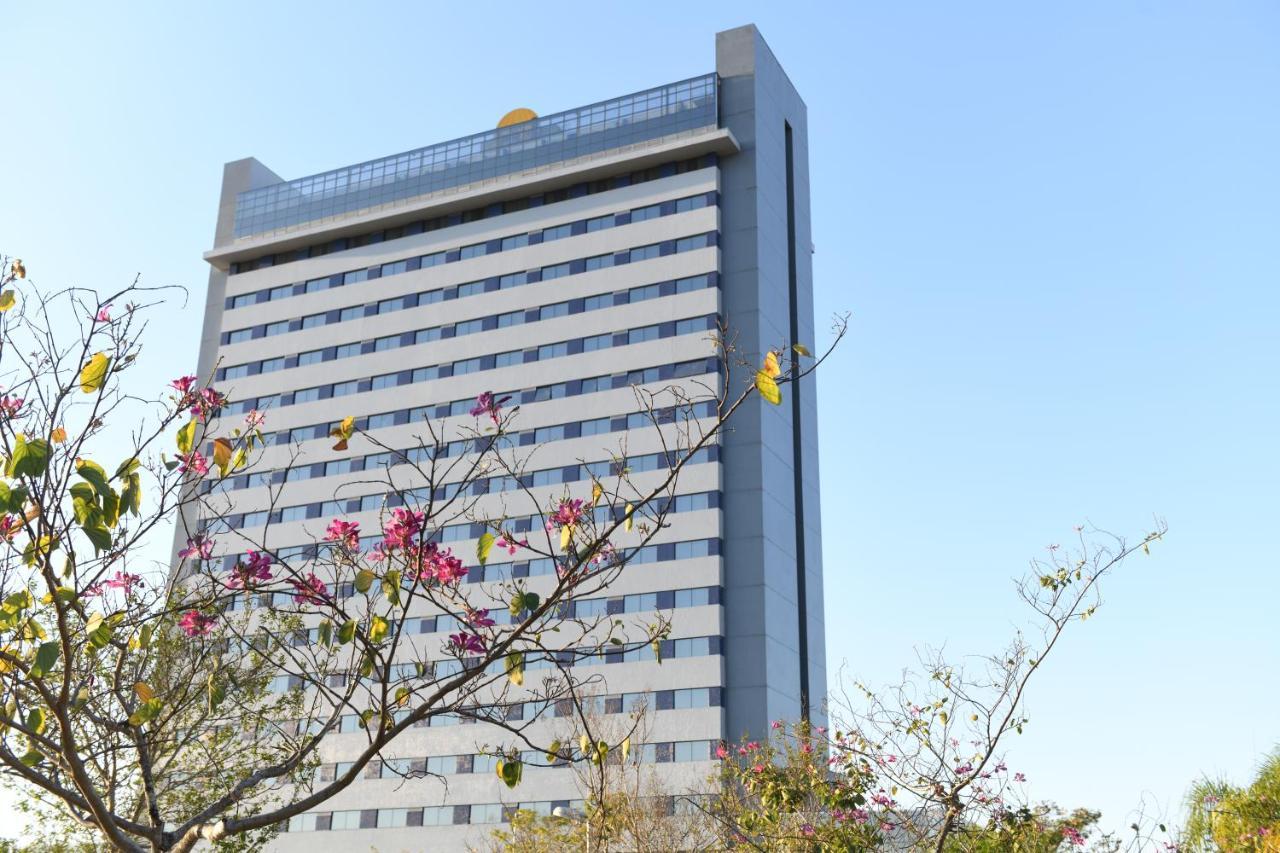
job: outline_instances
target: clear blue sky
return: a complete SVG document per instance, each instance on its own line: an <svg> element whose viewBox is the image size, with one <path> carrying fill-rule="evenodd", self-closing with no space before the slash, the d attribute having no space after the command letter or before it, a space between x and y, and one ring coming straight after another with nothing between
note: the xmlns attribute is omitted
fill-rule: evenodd
<svg viewBox="0 0 1280 853"><path fill-rule="evenodd" d="M1040 797L1103 808L1115 823L1147 792L1171 807L1199 772L1245 776L1260 753L1280 741L1280 594L1275 547L1280 419L1276 322L1280 307L1280 7L1270 3L775 3L542 4L155 4L152 8L22 3L7 10L0 96L6 129L0 140L0 250L21 254L40 281L115 287L140 270L149 282L187 284L194 303L155 331L150 357L155 381L192 364L222 162L251 155L290 178L484 129L515 105L550 112L713 69L715 30L755 21L809 104L818 317L853 310L852 337L820 380L829 658L876 682L891 679L919 643L945 643L956 655L992 650L1020 617L1008 580L1081 521L1139 535L1157 512L1172 526L1168 541L1115 579L1105 609L1067 644L1031 696L1032 726L1011 755Z"/></svg>

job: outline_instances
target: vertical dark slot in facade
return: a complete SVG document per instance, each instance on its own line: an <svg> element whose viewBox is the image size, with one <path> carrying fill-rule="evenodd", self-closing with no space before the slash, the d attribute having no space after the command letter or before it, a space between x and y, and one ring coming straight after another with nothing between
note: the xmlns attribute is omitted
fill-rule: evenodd
<svg viewBox="0 0 1280 853"><path fill-rule="evenodd" d="M800 711L802 719L806 721L810 718L809 648L807 609L802 437L801 422L801 387L798 381L789 385L791 399L796 568L796 591L798 607L798 634ZM785 145L787 238L789 298L789 336L792 344L799 343L799 298L798 294L793 133L790 123L784 121ZM791 355L793 375L800 367L799 356L793 348Z"/></svg>

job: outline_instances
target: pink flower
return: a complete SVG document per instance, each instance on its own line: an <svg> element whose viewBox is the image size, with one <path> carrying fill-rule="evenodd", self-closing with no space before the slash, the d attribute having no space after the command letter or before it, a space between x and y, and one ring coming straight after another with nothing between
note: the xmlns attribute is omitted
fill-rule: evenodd
<svg viewBox="0 0 1280 853"><path fill-rule="evenodd" d="M5 395L0 398L0 413L3 417L11 419L17 416L25 402L24 398L12 397Z"/></svg>
<svg viewBox="0 0 1280 853"><path fill-rule="evenodd" d="M198 394L190 395L190 414L200 420L205 420L223 406L227 400L226 396L210 388L204 388Z"/></svg>
<svg viewBox="0 0 1280 853"><path fill-rule="evenodd" d="M265 422L265 415L255 408L250 410L245 417L246 428L252 430L260 428Z"/></svg>
<svg viewBox="0 0 1280 853"><path fill-rule="evenodd" d="M814 751L811 743L805 742L807 743L802 744L801 751L805 754L810 754Z"/></svg>
<svg viewBox="0 0 1280 853"><path fill-rule="evenodd" d="M237 563L231 571L227 586L231 589L247 589L255 586L260 582L270 581L272 577L270 570L272 559L268 554L250 550L245 553L245 560Z"/></svg>
<svg viewBox="0 0 1280 853"><path fill-rule="evenodd" d="M486 608L478 609L474 609L467 608L464 618L470 625L477 628L494 626L495 622L489 615L490 611Z"/></svg>
<svg viewBox="0 0 1280 853"><path fill-rule="evenodd" d="M888 796L881 791L871 794L870 800L874 803L882 807L891 807L895 802Z"/></svg>
<svg viewBox="0 0 1280 853"><path fill-rule="evenodd" d="M408 548L413 542L421 531L425 523L425 514L421 512L414 512L402 507L392 509L391 518L384 522L384 533L385 551L394 548Z"/></svg>
<svg viewBox="0 0 1280 853"><path fill-rule="evenodd" d="M358 523L333 519L326 530L325 540L340 543L350 550L358 550L359 546L360 531Z"/></svg>
<svg viewBox="0 0 1280 853"><path fill-rule="evenodd" d="M12 539L20 531L21 523L17 517L7 514L5 514L0 517L0 539Z"/></svg>
<svg viewBox="0 0 1280 853"><path fill-rule="evenodd" d="M860 808L854 808L849 814L850 818L857 823L862 824L867 823L870 817L869 812Z"/></svg>
<svg viewBox="0 0 1280 853"><path fill-rule="evenodd" d="M141 576L131 574L121 571L117 571L114 577L101 583L102 588L122 589L127 597L131 593L134 586L145 586Z"/></svg>
<svg viewBox="0 0 1280 853"><path fill-rule="evenodd" d="M1026 782L1026 778L1024 774L1020 772L1014 774L1014 782L1024 783Z"/></svg>
<svg viewBox="0 0 1280 853"><path fill-rule="evenodd" d="M755 774L762 774L764 771L764 766L758 763L752 766L751 771Z"/></svg>
<svg viewBox="0 0 1280 853"><path fill-rule="evenodd" d="M809 837L815 835L815 830L813 826L809 823L805 823L800 830L802 835Z"/></svg>
<svg viewBox="0 0 1280 853"><path fill-rule="evenodd" d="M433 577L442 584L449 584L457 582L468 576L468 570L463 566L462 561L453 555L450 548L439 549L436 543L428 543L418 575L421 579L425 574Z"/></svg>
<svg viewBox="0 0 1280 853"><path fill-rule="evenodd" d="M755 751L759 749L759 743L754 741L750 741L745 745L745 749L749 751Z"/></svg>
<svg viewBox="0 0 1280 853"><path fill-rule="evenodd" d="M882 821L879 829L883 832L890 832L894 830L896 826L893 822L887 821Z"/></svg>
<svg viewBox="0 0 1280 853"><path fill-rule="evenodd" d="M94 319L100 323L109 323L111 320L109 311L112 306L112 302L100 307Z"/></svg>
<svg viewBox="0 0 1280 853"><path fill-rule="evenodd" d="M180 457L179 473L185 473L190 472L203 477L209 473L208 461L199 451L193 451Z"/></svg>
<svg viewBox="0 0 1280 853"><path fill-rule="evenodd" d="M577 525L583 518L585 514L583 509L584 501L580 499L566 500L561 501L559 505L546 522L546 530L553 531L567 526L572 527Z"/></svg>
<svg viewBox="0 0 1280 853"><path fill-rule="evenodd" d="M193 375L179 377L170 383L171 387L178 391L182 401L180 405L186 402L197 382L197 377Z"/></svg>
<svg viewBox="0 0 1280 853"><path fill-rule="evenodd" d="M783 728L783 724L780 720L776 720L771 723L771 729L776 730Z"/></svg>
<svg viewBox="0 0 1280 853"><path fill-rule="evenodd" d="M1075 827L1066 826L1062 828L1064 839L1074 846L1083 846L1085 843L1085 838Z"/></svg>
<svg viewBox="0 0 1280 853"><path fill-rule="evenodd" d="M202 560L208 560L212 558L213 542L203 534L197 534L196 536L188 539L186 548L179 551L178 555L180 559L194 558Z"/></svg>
<svg viewBox="0 0 1280 853"><path fill-rule="evenodd" d="M973 766L967 762L955 768L955 773L958 775L970 775L973 771Z"/></svg>
<svg viewBox="0 0 1280 853"><path fill-rule="evenodd" d="M516 542L514 537L509 537L504 533L493 543L497 547L506 550L509 555L515 555L519 547L529 548L527 539Z"/></svg>
<svg viewBox="0 0 1280 853"><path fill-rule="evenodd" d="M211 632L217 620L216 616L207 616L196 610L188 610L180 619L178 624L181 630L189 637L203 636Z"/></svg>
<svg viewBox="0 0 1280 853"><path fill-rule="evenodd" d="M450 652L460 655L469 653L476 654L483 654L486 649L482 639L478 635L464 632L449 635L447 647Z"/></svg>
<svg viewBox="0 0 1280 853"><path fill-rule="evenodd" d="M724 743L721 743L717 745L715 753L717 758L722 760L727 758L729 756L729 752Z"/></svg>
<svg viewBox="0 0 1280 853"><path fill-rule="evenodd" d="M476 404L469 412L474 417L479 417L483 415L488 415L495 425L500 425L501 415L501 406L509 400L510 395L496 400L491 392L485 391L476 398Z"/></svg>
<svg viewBox="0 0 1280 853"><path fill-rule="evenodd" d="M295 603L323 604L328 598L327 585L313 573L309 573L304 579L289 578L288 583L296 589L293 598Z"/></svg>

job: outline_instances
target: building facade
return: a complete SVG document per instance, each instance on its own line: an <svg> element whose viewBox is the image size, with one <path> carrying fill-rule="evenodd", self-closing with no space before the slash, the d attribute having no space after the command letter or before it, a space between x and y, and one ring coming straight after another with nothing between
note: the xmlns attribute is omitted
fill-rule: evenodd
<svg viewBox="0 0 1280 853"><path fill-rule="evenodd" d="M471 423L468 408L481 389L510 395L522 407L515 427L537 450L535 469L554 472L548 497L577 482L590 489L585 460L607 459L625 436L631 456L659 451L652 427L636 429L634 384L716 383L719 367L707 335L722 320L736 333L738 350L754 359L773 346L814 341L805 106L754 26L718 33L714 73L418 150L289 182L251 158L225 166L198 368L232 396L235 411L264 410L274 440L259 468L231 483L229 525L264 536L274 550L315 540L334 514L376 530L380 494L359 494L360 472L374 461L357 447L338 453L327 436L334 420L348 413L389 447L410 446L423 419ZM815 390L805 378L775 407L752 401L719 443L682 474L675 511L644 557L643 571L627 568L601 604L609 613L670 612L674 628L663 664L638 659L599 667L607 682L604 714L642 697L652 711L639 760L653 763L674 791L697 787L712 773L715 743L765 731L770 720L820 715L825 681ZM514 791L502 786L479 749L482 726L431 726L406 733L393 747L397 767L378 768L317 810L295 819L274 845L279 849L464 849L520 806L546 812L580 797L567 768L528 768ZM335 773L364 740L352 727L327 739L320 773ZM473 554L477 529L462 524L444 533L457 554ZM503 568L538 588L537 567L518 563ZM448 777L403 780L403 767ZM424 612L422 631L447 630Z"/></svg>

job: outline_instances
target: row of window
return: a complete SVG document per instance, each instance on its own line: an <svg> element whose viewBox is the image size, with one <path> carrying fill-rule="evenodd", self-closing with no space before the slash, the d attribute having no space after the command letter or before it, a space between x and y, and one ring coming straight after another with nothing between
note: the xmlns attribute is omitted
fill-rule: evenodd
<svg viewBox="0 0 1280 853"><path fill-rule="evenodd" d="M721 366L719 360L713 357L656 366L619 373L565 381L528 389L494 392L494 398L511 397L510 406L539 402L628 387L632 385L717 373ZM468 415L475 404L474 396L442 403L388 411L357 418L354 426L364 431L447 417ZM277 446L317 439L327 439L339 422L328 421L321 423L301 426L266 435L267 444ZM226 410L231 413L247 412L258 398L227 405Z"/></svg>
<svg viewBox="0 0 1280 853"><path fill-rule="evenodd" d="M491 434L446 442L429 448L421 445L397 451L389 451L298 466L285 469L266 470L227 478L218 482L204 481L200 487L202 494L225 493L231 491L383 469L402 464L429 464L435 461L490 450L495 444L496 436ZM512 446L544 445L551 442L608 434L660 424L676 423L678 416L685 419L710 417L716 414L716 401L707 399L681 411L671 408L630 414L557 424L503 434Z"/></svg>
<svg viewBox="0 0 1280 853"><path fill-rule="evenodd" d="M365 765L360 778L400 780L408 778L420 778L430 775L438 776L494 773L499 756L482 753L412 758L408 757L376 759ZM679 763L710 760L717 742L707 740L691 740L632 744L628 761L635 763ZM316 772L316 780L321 783L332 782L350 772L355 762L337 762L321 765ZM527 749L518 756L524 764L531 767L547 766L545 753ZM620 763L621 753L614 750L609 756L613 763ZM576 749L571 745L565 748L576 753ZM557 766L568 762L557 760Z"/></svg>
<svg viewBox="0 0 1280 853"><path fill-rule="evenodd" d="M552 227L529 235L524 234L477 244L457 250L442 251L321 277L302 282L282 285L226 298L226 309L243 308L269 301L315 293L424 269L585 233L587 221L599 222L602 229L607 218L613 228L613 216ZM429 304L549 280L600 268L645 260L676 253L673 240L609 254L611 261L604 264L605 255L596 256L600 262L589 269L584 257L519 272L426 292ZM653 206L652 218L708 206L708 196L700 196ZM705 245L717 245L714 240ZM714 192L709 199L714 203ZM619 218L630 216L620 213Z"/></svg>
<svg viewBox="0 0 1280 853"><path fill-rule="evenodd" d="M340 238L284 252L278 252L231 264L230 273L236 274L371 245L537 207L543 207L571 199L608 191L714 166L717 162L715 153L698 158L665 164L615 177L582 183L521 198L492 203L486 206L426 219L387 229L380 229L349 237Z"/></svg>
<svg viewBox="0 0 1280 853"><path fill-rule="evenodd" d="M551 343L529 350L515 350L404 370L363 379L354 379L282 393L246 399L226 407L233 414L256 409L263 410L387 389L580 354L709 331L718 328L718 317L714 313L701 316Z"/></svg>
<svg viewBox="0 0 1280 853"><path fill-rule="evenodd" d="M427 487L395 493L378 493L352 498L295 505L276 509L224 515L210 522L208 531L235 530L263 525L341 516L358 512L368 512L401 506L407 503L451 500L461 494L465 486L468 495L494 494L529 487L554 485L620 476L626 471L631 475L668 468L672 461L666 453L652 453L634 456L620 461L611 459L526 472L519 477L501 476L475 479L469 482L448 484L431 489ZM686 464L695 465L719 461L719 446L709 445L691 454Z"/></svg>
<svg viewBox="0 0 1280 853"><path fill-rule="evenodd" d="M525 670L533 670L607 665L722 655L722 642L720 637L693 637L661 640L658 649L647 643L635 649L566 648L552 652L526 653ZM423 660L393 664L384 671L380 665L375 666L373 678L397 683L411 681L427 682L453 677L476 665L478 659L447 658L433 661ZM300 675L279 675L269 681L268 690L278 692L302 687L308 682ZM350 673L332 673L326 677L326 686L335 689L343 689L354 679ZM472 720L451 715L442 715L422 722L422 726L454 725ZM359 715L344 715L339 731L357 731L365 725ZM505 673L505 660L495 660L485 670L487 675L499 676ZM572 713L572 704L567 700L563 706L557 705L554 716L564 716ZM407 711L392 718L399 721Z"/></svg>
<svg viewBox="0 0 1280 853"><path fill-rule="evenodd" d="M576 712L573 700L535 700L531 701L477 706L463 711L444 713L422 719L415 723L414 728L434 728L490 722L529 722L539 719L575 717ZM598 697L582 706L591 713L616 714L634 710L638 702L642 702L656 711L685 710L721 706L723 699L721 687L706 687L630 693ZM340 718L339 733L352 733L360 731L365 727L365 720L360 714L345 714ZM392 713L392 724L403 721L410 712L402 709ZM462 661L439 661L459 667ZM718 642L717 651L710 654L721 654Z"/></svg>
<svg viewBox="0 0 1280 853"><path fill-rule="evenodd" d="M543 306L506 312L455 323L407 331L374 339L340 344L294 354L278 356L221 368L217 371L216 379L234 379L426 343L552 319L697 290L717 285L718 275L700 275L637 287L629 290L563 301ZM691 251L714 243L715 231L673 241L674 251ZM419 307L421 294L411 294L388 300L390 311ZM335 309L334 314L341 317L344 311L361 312L371 306L354 306L348 309ZM322 319L327 315L312 315Z"/></svg>
<svg viewBox="0 0 1280 853"><path fill-rule="evenodd" d="M650 246L633 250L575 259L531 271L522 271L475 281L304 316L245 327L224 332L221 336L221 344L232 344L389 313L547 280L653 257ZM409 271L406 260L380 266L378 278ZM346 285L367 279L367 270L341 274ZM318 285L330 279L315 279L316 284L304 293L328 289L334 285ZM435 265L419 258L420 268ZM675 203L677 208L686 200ZM564 270L565 263L569 265L568 272Z"/></svg>

